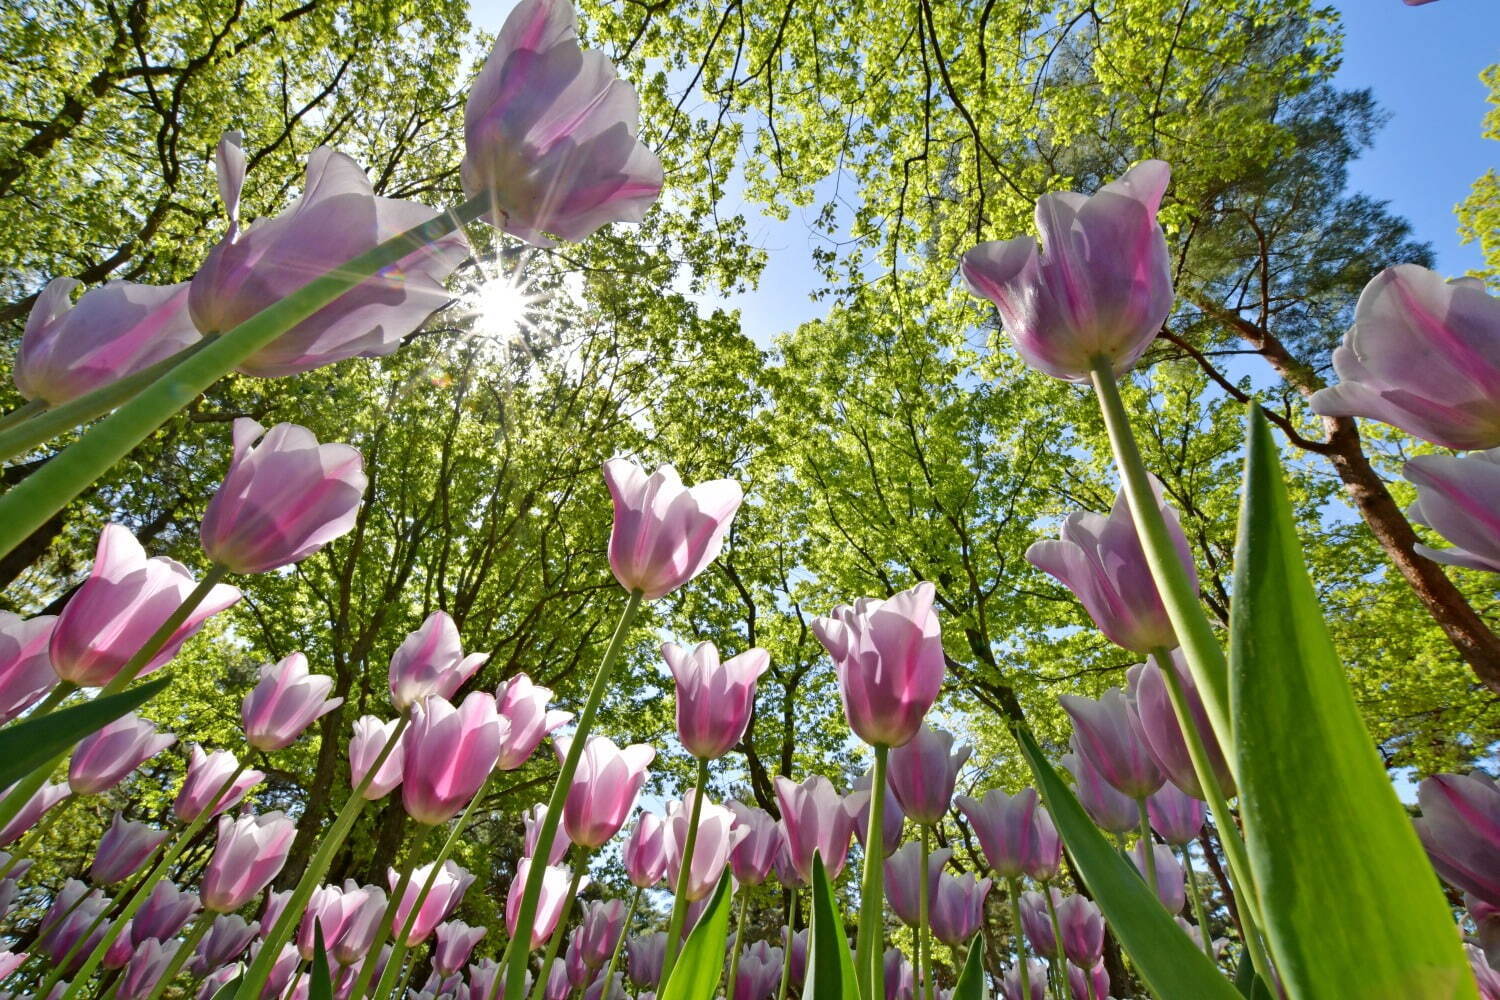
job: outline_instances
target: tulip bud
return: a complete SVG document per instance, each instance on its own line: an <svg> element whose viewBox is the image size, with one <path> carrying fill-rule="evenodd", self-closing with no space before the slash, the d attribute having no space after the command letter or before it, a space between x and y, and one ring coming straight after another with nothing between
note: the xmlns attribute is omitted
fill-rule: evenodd
<svg viewBox="0 0 1500 1000"><path fill-rule="evenodd" d="M1151 827L1168 844L1181 847L1196 839L1205 821L1204 803L1168 783L1147 799L1148 816Z"/></svg>
<svg viewBox="0 0 1500 1000"><path fill-rule="evenodd" d="M1029 891L1021 894L1020 905L1022 930L1035 951L1043 955L1054 955L1057 951L1057 943L1047 898L1043 893ZM1045 887L1043 892L1050 893L1052 908L1059 906L1064 898L1064 893L1053 887Z"/></svg>
<svg viewBox="0 0 1500 1000"><path fill-rule="evenodd" d="M958 808L973 828L992 871L1003 879L1017 878L1038 859L1040 834L1036 819L1038 797L1035 789L1027 788L1012 796L998 789L991 789L980 799L963 796L957 799Z"/></svg>
<svg viewBox="0 0 1500 1000"><path fill-rule="evenodd" d="M884 881L887 901L893 914L909 926L918 927L920 916L921 845L915 842L904 844L884 861ZM954 852L947 848L930 851L927 875L927 894L929 909L936 896L939 877Z"/></svg>
<svg viewBox="0 0 1500 1000"><path fill-rule="evenodd" d="M211 911L223 913L238 909L263 890L285 865L296 831L294 822L278 810L257 816L249 815L236 819L226 815L220 818L216 849L203 875L201 891L204 906Z"/></svg>
<svg viewBox="0 0 1500 1000"><path fill-rule="evenodd" d="M790 972L790 981L801 986L804 982L807 962L807 955L810 937L810 928L805 927L794 934L790 934L790 928L783 925L781 935L783 948L790 947L791 951Z"/></svg>
<svg viewBox="0 0 1500 1000"><path fill-rule="evenodd" d="M436 943L432 956L434 970L445 977L452 975L464 967L478 942L487 934L485 927L471 927L461 921L449 921L436 926Z"/></svg>
<svg viewBox="0 0 1500 1000"><path fill-rule="evenodd" d="M992 883L990 879L977 879L973 874L953 875L943 872L940 876L930 911L930 925L933 935L950 947L957 948L967 943L978 930L983 921L984 902Z"/></svg>
<svg viewBox="0 0 1500 1000"><path fill-rule="evenodd" d="M12 721L52 690L60 680L51 664L48 648L57 617L48 615L26 619L7 611L0 611L0 726Z"/></svg>
<svg viewBox="0 0 1500 1000"><path fill-rule="evenodd" d="M696 838L684 889L687 901L691 902L706 898L717 885L734 848L747 833L735 827L734 815L729 809L705 800L700 807ZM701 791L691 788L680 802L669 803L664 842L668 882L676 888L683 864L694 799Z"/></svg>
<svg viewBox="0 0 1500 1000"><path fill-rule="evenodd" d="M1075 792L1088 815L1102 830L1119 835L1129 833L1139 828L1139 811L1135 801L1116 790L1081 753L1074 752L1061 757L1061 765L1073 775L1076 783ZM1076 736L1072 745L1077 748Z"/></svg>
<svg viewBox="0 0 1500 1000"><path fill-rule="evenodd" d="M663 966L667 937L666 932L658 931L635 936L626 941L626 953L628 974L632 983L639 987L654 987L658 985Z"/></svg>
<svg viewBox="0 0 1500 1000"><path fill-rule="evenodd" d="M113 787L144 762L176 742L175 734L157 734L156 726L133 713L128 713L85 737L74 750L69 765L69 786L74 794L84 795L101 793Z"/></svg>
<svg viewBox="0 0 1500 1000"><path fill-rule="evenodd" d="M402 787L403 804L409 816L426 825L439 825L456 816L483 787L495 766L508 725L496 714L493 696L483 692L472 692L457 709L442 697L430 696L413 708L412 722L404 737L406 759Z"/></svg>
<svg viewBox="0 0 1500 1000"><path fill-rule="evenodd" d="M373 715L366 715L355 721L349 745L351 780L351 787L358 789L385 747L394 738L399 719L383 722ZM367 800L378 800L391 792L402 781L405 757L404 743L398 740L361 794Z"/></svg>
<svg viewBox="0 0 1500 1000"><path fill-rule="evenodd" d="M665 841L666 833L665 825L661 817L653 813L642 811L622 847L622 860L631 883L639 888L653 888L662 880L667 868ZM565 852L568 841L560 837L560 850L555 847L548 864L556 864ZM528 815L528 839L531 835L531 823ZM544 807L538 805L538 813L544 811Z"/></svg>
<svg viewBox="0 0 1500 1000"><path fill-rule="evenodd" d="M495 693L496 711L509 725L509 733L503 741L497 769L504 771L517 769L531 757L543 737L573 719L573 713L562 711L548 711L546 706L553 696L551 689L535 685L524 672L500 683Z"/></svg>
<svg viewBox="0 0 1500 1000"><path fill-rule="evenodd" d="M890 752L888 778L890 789L908 817L921 824L934 825L942 822L948 811L959 771L972 753L972 748L964 746L953 752L953 734L931 728L923 723L912 740Z"/></svg>
<svg viewBox="0 0 1500 1000"><path fill-rule="evenodd" d="M584 964L591 969L599 969L610 959L624 930L625 904L619 900L589 902L584 904L577 935L579 954Z"/></svg>
<svg viewBox="0 0 1500 1000"><path fill-rule="evenodd" d="M774 995L780 980L783 963L783 952L781 948L770 945L763 941L758 941L745 948L741 956L733 989L734 1000L767 1000Z"/></svg>
<svg viewBox="0 0 1500 1000"><path fill-rule="evenodd" d="M1142 800L1161 787L1166 779L1139 734L1139 723L1132 721L1129 705L1120 688L1109 688L1099 700L1064 694L1058 699L1073 722L1076 745L1081 755L1119 792L1136 800Z"/></svg>
<svg viewBox="0 0 1500 1000"><path fill-rule="evenodd" d="M187 965L192 975L199 978L205 977L225 965L237 961L255 939L260 926L258 922L247 923L242 917L234 914L216 916Z"/></svg>
<svg viewBox="0 0 1500 1000"><path fill-rule="evenodd" d="M1151 848L1153 853L1156 883L1156 894L1169 913L1179 914L1186 902L1185 887L1185 874L1169 845L1152 843ZM1131 859L1142 876L1146 877L1149 867L1146 860L1144 840L1137 840L1131 850Z"/></svg>
<svg viewBox="0 0 1500 1000"><path fill-rule="evenodd" d="M622 750L607 738L595 735L588 738L566 798L563 823L573 844L595 850L608 842L620 829L633 806L649 765L655 756L655 749L643 744L630 745ZM566 756L572 739L560 738L553 741L560 760Z"/></svg>
<svg viewBox="0 0 1500 1000"><path fill-rule="evenodd" d="M610 566L618 582L628 591L640 591L645 600L655 600L683 586L701 572L719 553L731 522L744 496L740 485L729 479L716 480L688 488L683 486L673 466L665 465L649 476L633 462L613 458L603 465L604 476L613 500L614 516L609 552Z"/></svg>
<svg viewBox="0 0 1500 1000"><path fill-rule="evenodd" d="M743 737L753 710L756 680L770 667L770 654L762 649L754 648L722 662L713 643L705 642L690 650L668 642L660 649L676 681L676 719L678 735L688 753L701 760L716 760L733 748Z"/></svg>
<svg viewBox="0 0 1500 1000"><path fill-rule="evenodd" d="M819 853L831 881L836 879L843 869L857 814L868 793L855 793L847 798L841 797L828 779L820 775L811 776L798 784L779 774L775 779L775 788L782 817L782 826L792 875L804 885L811 883L813 854Z"/></svg>
<svg viewBox="0 0 1500 1000"><path fill-rule="evenodd" d="M360 962L370 952L379 933L387 904L386 892L375 885L358 886L351 881L346 881L341 899L341 919L338 935L325 943L334 960L342 966L348 967Z"/></svg>
<svg viewBox="0 0 1500 1000"><path fill-rule="evenodd" d="M1037 959L1022 959L1026 964L1028 975L1029 996L1023 994L1020 975L1020 966L1014 965L1006 971L1002 979L1002 990L1005 1000L1044 1000L1046 994L1047 966Z"/></svg>
<svg viewBox="0 0 1500 1000"><path fill-rule="evenodd" d="M915 1000L917 994L913 969L900 949L893 947L886 950L883 957L884 985L884 1000ZM758 1000L766 1000L763 996Z"/></svg>
<svg viewBox="0 0 1500 1000"><path fill-rule="evenodd" d="M1417 499L1406 511L1409 519L1435 531L1456 547L1439 549L1420 544L1414 546L1418 553L1437 562L1500 573L1500 528L1490 514L1500 499L1500 449L1462 456L1428 455L1416 457L1405 465L1403 475L1417 487ZM1496 335L1500 337L1500 325L1496 325Z"/></svg>
<svg viewBox="0 0 1500 1000"><path fill-rule="evenodd" d="M234 755L228 751L221 750L206 754L198 744L192 746L188 770L173 806L174 813L183 824L191 823L213 804L213 815L218 815L238 804L250 790L264 778L263 772L256 770L243 770L225 791L225 784L240 768Z"/></svg>
<svg viewBox="0 0 1500 1000"><path fill-rule="evenodd" d="M26 801L14 817L0 829L0 846L11 844L32 828L44 814L68 797L70 793L67 783L59 782L42 786ZM6 797L17 787L13 784L0 793L0 799Z"/></svg>
<svg viewBox="0 0 1500 1000"><path fill-rule="evenodd" d="M200 909L200 897L190 889L182 889L170 882L163 880L156 883L146 900L134 916L131 930L133 943L138 946L149 939L165 941L175 937L187 924Z"/></svg>
<svg viewBox="0 0 1500 1000"><path fill-rule="evenodd" d="M1500 906L1500 825L1500 788L1490 776L1476 770L1469 775L1443 774L1425 779L1418 788L1418 801L1422 814L1415 822L1418 834L1437 873L1449 884L1493 906Z"/></svg>
<svg viewBox="0 0 1500 1000"><path fill-rule="evenodd" d="M418 702L432 694L450 700L457 691L488 659L488 654L463 655L456 623L446 612L438 611L428 617L419 629L409 634L391 658L389 673L392 702L399 712L405 712Z"/></svg>
<svg viewBox="0 0 1500 1000"><path fill-rule="evenodd" d="M551 937L567 901L572 875L565 867L546 867L541 883L541 890L532 926L528 949L538 948ZM514 939L517 933L521 899L533 860L529 857L519 860L507 897L506 920L508 933ZM589 880L585 878L579 880L577 891L581 892Z"/></svg>
<svg viewBox="0 0 1500 1000"><path fill-rule="evenodd" d="M110 825L100 839L90 871L90 877L96 884L109 885L124 881L138 872L167 838L171 832L155 830L146 824L124 820L120 812L116 811Z"/></svg>
<svg viewBox="0 0 1500 1000"><path fill-rule="evenodd" d="M116 1000L143 1000L151 994L173 960L181 942L163 944L160 940L152 938L141 942L127 964L115 992Z"/></svg>
<svg viewBox="0 0 1500 1000"><path fill-rule="evenodd" d="M730 864L736 881L745 886L760 885L768 878L773 869L776 856L781 846L781 834L775 820L763 810L732 801L726 805L734 813L736 828L744 832L731 853Z"/></svg>
<svg viewBox="0 0 1500 1000"><path fill-rule="evenodd" d="M1043 806L1038 806L1035 813L1035 821L1038 835L1036 853L1027 863L1024 870L1026 876L1045 883L1055 878L1061 869L1062 855L1062 841L1048 812Z"/></svg>
<svg viewBox="0 0 1500 1000"><path fill-rule="evenodd" d="M1110 979L1103 962L1098 962L1087 971L1070 961L1066 964L1070 995L1076 1000L1103 1000L1110 995Z"/></svg>
<svg viewBox="0 0 1500 1000"><path fill-rule="evenodd" d="M1200 799L1206 797L1189 754L1184 736L1171 701L1162 663L1153 654L1145 664L1131 667L1127 672L1127 697L1131 710L1130 718L1152 757L1173 783L1188 794ZM1221 790L1226 795L1234 794L1236 786L1222 750L1210 724L1202 698L1190 674L1181 650L1172 650L1171 659L1197 732L1204 745L1210 765Z"/></svg>
<svg viewBox="0 0 1500 1000"><path fill-rule="evenodd" d="M1063 949L1068 959L1084 967L1092 967L1101 958L1103 946L1104 922L1098 907L1091 901L1081 896L1074 895L1064 898L1057 906L1057 915L1062 937Z"/></svg>
<svg viewBox="0 0 1500 1000"><path fill-rule="evenodd" d="M456 908L476 877L452 861L445 861L437 873L430 891L418 900L423 887L432 874L433 863L413 869L407 886L396 905L392 923L393 934L400 936L415 906L417 915L403 940L408 948L421 944ZM399 874L392 868L388 872L389 884L393 891L399 880Z"/></svg>

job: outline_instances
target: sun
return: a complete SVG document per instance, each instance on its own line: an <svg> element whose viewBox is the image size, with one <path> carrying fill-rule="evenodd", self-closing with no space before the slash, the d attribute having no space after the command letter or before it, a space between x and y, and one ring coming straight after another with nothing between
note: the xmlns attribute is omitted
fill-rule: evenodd
<svg viewBox="0 0 1500 1000"><path fill-rule="evenodd" d="M537 289L521 270L522 261L517 261L516 267L508 270L502 266L496 273L483 275L477 284L462 297L464 312L471 320L470 337L491 344L500 354L508 354L516 347L527 342L537 325L539 311L550 296Z"/></svg>

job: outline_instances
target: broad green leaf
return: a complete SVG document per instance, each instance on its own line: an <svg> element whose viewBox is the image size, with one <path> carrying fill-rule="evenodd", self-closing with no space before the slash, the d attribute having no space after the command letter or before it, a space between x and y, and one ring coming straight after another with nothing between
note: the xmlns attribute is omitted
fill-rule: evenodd
<svg viewBox="0 0 1500 1000"><path fill-rule="evenodd" d="M97 698L75 706L58 710L39 718L24 719L0 730L0 788L7 787L70 750L80 740L150 700L170 682L164 677L117 694Z"/></svg>
<svg viewBox="0 0 1500 1000"><path fill-rule="evenodd" d="M1241 995L1252 1000L1276 1000L1263 980L1256 973L1248 953L1243 951L1236 972L1235 984Z"/></svg>
<svg viewBox="0 0 1500 1000"><path fill-rule="evenodd" d="M1074 795L1051 766L1030 731L1021 725L1016 734L1053 820L1080 873L1113 932L1156 997L1201 1000L1240 1000L1240 994L1174 921L1136 871L1115 850L1088 817Z"/></svg>
<svg viewBox="0 0 1500 1000"><path fill-rule="evenodd" d="M732 907L730 895L731 877L727 870L719 882L709 906L691 932L672 971L668 982L659 995L660 1000L712 1000L723 972L730 911Z"/></svg>
<svg viewBox="0 0 1500 1000"><path fill-rule="evenodd" d="M988 1000L990 994L982 965L983 949L983 940L981 935L976 935L972 942L961 974L952 995L952 1000Z"/></svg>
<svg viewBox="0 0 1500 1000"><path fill-rule="evenodd" d="M333 1000L332 982L322 933L320 920L314 920L315 950L311 965L308 1000Z"/></svg>
<svg viewBox="0 0 1500 1000"><path fill-rule="evenodd" d="M1231 699L1241 810L1250 863L1268 926L1264 927L1278 972L1292 997L1342 996L1386 1000L1476 997L1449 907L1363 722L1328 634L1302 555L1269 425L1257 407L1250 410L1242 508L1235 557L1230 651Z"/></svg>
<svg viewBox="0 0 1500 1000"><path fill-rule="evenodd" d="M236 993L243 979L243 971L241 974L236 976L227 983L219 988L213 995L212 1000L230 1000Z"/></svg>
<svg viewBox="0 0 1500 1000"><path fill-rule="evenodd" d="M832 998L851 1000L859 996L853 958L821 856L815 853L811 894L811 927L803 994L804 1000L826 1000Z"/></svg>

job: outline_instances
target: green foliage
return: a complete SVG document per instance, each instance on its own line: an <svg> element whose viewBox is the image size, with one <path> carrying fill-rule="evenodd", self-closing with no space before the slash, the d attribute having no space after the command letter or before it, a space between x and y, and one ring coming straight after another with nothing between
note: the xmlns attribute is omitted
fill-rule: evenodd
<svg viewBox="0 0 1500 1000"><path fill-rule="evenodd" d="M726 871L721 878L707 909L703 912L682 947L681 954L661 992L662 1000L710 1000L714 997L724 970L724 958L730 915L733 908L731 875Z"/></svg>
<svg viewBox="0 0 1500 1000"><path fill-rule="evenodd" d="M837 997L852 1000L860 995L847 934L821 856L814 852L811 892L811 917L803 995L806 1000L819 1000L826 997Z"/></svg>
<svg viewBox="0 0 1500 1000"><path fill-rule="evenodd" d="M1477 241L1484 256L1485 266L1472 274L1492 281L1500 278L1500 173L1491 168L1477 179L1469 196L1456 207L1459 223L1459 232L1465 243ZM1479 75L1490 90L1488 101L1492 106L1485 115L1482 134L1487 139L1500 141L1500 63L1488 67Z"/></svg>
<svg viewBox="0 0 1500 1000"><path fill-rule="evenodd" d="M43 717L26 718L0 729L0 788L7 788L51 759L66 753L81 739L146 703L170 682L170 678L162 677L117 694L92 699L81 704L55 711ZM38 778L45 780L47 775L44 771Z"/></svg>

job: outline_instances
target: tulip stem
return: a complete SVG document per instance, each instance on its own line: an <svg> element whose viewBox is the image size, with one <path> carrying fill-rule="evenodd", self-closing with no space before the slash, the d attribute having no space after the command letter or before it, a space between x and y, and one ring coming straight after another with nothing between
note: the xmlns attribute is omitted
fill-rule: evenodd
<svg viewBox="0 0 1500 1000"><path fill-rule="evenodd" d="M1143 865L1142 874L1153 895L1158 895L1157 870L1154 848L1154 842L1146 797L1136 798L1140 829L1140 845L1141 859L1137 866Z"/></svg>
<svg viewBox="0 0 1500 1000"><path fill-rule="evenodd" d="M430 220L409 229L325 273L210 342L175 365L113 413L0 498L0 555L7 554L189 403L244 360L378 272L480 217L489 207L489 197L480 194Z"/></svg>
<svg viewBox="0 0 1500 1000"><path fill-rule="evenodd" d="M596 714L643 600L642 592L636 590L631 592L609 644L598 667L559 773L550 795L537 840L543 851L553 842L567 796ZM546 867L542 864L531 864L517 913L516 930L505 954L503 975L505 1000L521 1000L525 989L524 978L530 948L526 947L534 920ZM241 1000L253 1000L248 994Z"/></svg>
<svg viewBox="0 0 1500 1000"><path fill-rule="evenodd" d="M736 990L736 982L741 956L744 923L749 900L749 893L742 889L730 957L730 962L725 989L726 996L733 997Z"/></svg>
<svg viewBox="0 0 1500 1000"><path fill-rule="evenodd" d="M708 759L699 758L693 799L674 894L673 908L669 920L661 981L663 987L670 982L670 976L680 950L682 931L689 903L688 896L691 880L691 864L695 850L703 800L706 794L706 786L708 779Z"/></svg>
<svg viewBox="0 0 1500 1000"><path fill-rule="evenodd" d="M365 998L381 952L391 932L391 925L400 900L409 886L414 862L403 866L389 897L374 938L351 991L350 997ZM399 950L399 942L394 942L380 980L384 981L392 963L398 963L404 952Z"/></svg>
<svg viewBox="0 0 1500 1000"><path fill-rule="evenodd" d="M1194 914L1200 933L1203 949L1210 962L1217 964L1212 941L1212 936L1207 921L1205 908L1191 856L1189 845L1183 844L1181 850L1186 877Z"/></svg>
<svg viewBox="0 0 1500 1000"><path fill-rule="evenodd" d="M166 988L176 977L217 915L212 911L205 910L197 918L182 941L178 945L169 963L152 988L145 1000L159 1000Z"/></svg>
<svg viewBox="0 0 1500 1000"><path fill-rule="evenodd" d="M170 640L192 613L229 572L228 568L218 563L212 563L202 579L172 613L100 691L101 697L118 693L127 688Z"/></svg>
<svg viewBox="0 0 1500 1000"><path fill-rule="evenodd" d="M862 996L869 1000L881 1000L884 996L884 970L881 935L881 924L883 916L883 867L880 857L883 846L883 814L887 777L888 746L878 745L873 747L875 759L872 775L865 854L861 882L861 908L856 946L856 976ZM926 873L923 869L922 881L925 886Z"/></svg>
<svg viewBox="0 0 1500 1000"><path fill-rule="evenodd" d="M294 927L298 924L310 898L367 803L364 794L387 759L399 743L410 720L410 715L402 715L391 735L321 840L317 851L300 878L292 894L243 977L235 1000L258 1000L282 947L290 937ZM359 987L351 996L363 997L362 989L370 983L366 965L372 970L380 949L377 942L361 969ZM382 920L381 928L389 928L390 907ZM383 944L385 930L376 933Z"/></svg>
<svg viewBox="0 0 1500 1000"><path fill-rule="evenodd" d="M783 959L783 967L778 989L775 1000L785 1000L789 985L795 937L795 925L798 914L798 889L794 886L788 886L787 890L790 897L790 905L786 926L785 949Z"/></svg>
<svg viewBox="0 0 1500 1000"><path fill-rule="evenodd" d="M1045 900L1054 936L1054 945L1053 954L1049 956L1049 963L1053 966L1054 993L1061 1000L1065 1000L1072 988L1068 982L1067 963L1058 913L1050 884L1043 880L1042 885L1042 894Z"/></svg>
<svg viewBox="0 0 1500 1000"><path fill-rule="evenodd" d="M1022 997L1031 998L1030 979L1024 937L1022 931L1022 925L1020 901L1020 887L1018 878L1012 876L1007 878L1007 888L1011 906L1016 956Z"/></svg>
<svg viewBox="0 0 1500 1000"><path fill-rule="evenodd" d="M620 934L612 951L610 960L605 970L604 979L606 983L610 982L617 966L618 960L628 935L632 920L643 890L637 885L633 894L622 925ZM743 899L740 917L742 927L744 914Z"/></svg>
<svg viewBox="0 0 1500 1000"><path fill-rule="evenodd" d="M48 407L47 401L39 397L30 400L8 413L0 416L0 431L7 430L17 425L34 418Z"/></svg>
<svg viewBox="0 0 1500 1000"><path fill-rule="evenodd" d="M923 1000L932 1000L930 942L930 909L928 872L930 863L931 829L930 824L922 823L921 827L919 879L918 890L919 916L916 947L917 956L917 981Z"/></svg>
<svg viewBox="0 0 1500 1000"><path fill-rule="evenodd" d="M401 977L392 995L398 997L404 997L406 994L406 990L412 976L418 964L418 959L414 957L411 962L405 963L401 973Z"/></svg>
<svg viewBox="0 0 1500 1000"><path fill-rule="evenodd" d="M530 995L531 1000L543 1000L552 965L556 960L562 940L566 936L568 920L573 901L577 894L583 873L586 867L586 854L583 848L575 846L572 879L555 926L549 940L542 962L536 982ZM665 982L665 970L661 981ZM542 839L539 844L548 842Z"/></svg>
<svg viewBox="0 0 1500 1000"><path fill-rule="evenodd" d="M396 977L410 948L409 939L424 902L435 884L438 874L479 797L477 792L430 865L428 874L417 893L395 940L391 959L382 974L373 995L376 1000L387 1000L396 984ZM406 873L408 883L415 870L418 856L423 851L413 850L411 863ZM420 846L425 846L435 828L427 828L420 839ZM400 897L392 901L392 906L399 906ZM398 989L393 995L401 996Z"/></svg>

